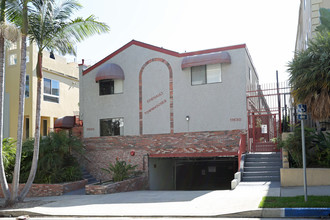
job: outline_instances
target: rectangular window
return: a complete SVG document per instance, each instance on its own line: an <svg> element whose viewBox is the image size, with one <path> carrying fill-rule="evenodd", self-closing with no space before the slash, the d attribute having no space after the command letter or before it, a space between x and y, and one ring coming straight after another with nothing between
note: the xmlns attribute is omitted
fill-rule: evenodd
<svg viewBox="0 0 330 220"><path fill-rule="evenodd" d="M29 137L29 118L26 118L25 121L25 138L28 139Z"/></svg>
<svg viewBox="0 0 330 220"><path fill-rule="evenodd" d="M209 65L197 66L191 67L191 75L192 85L200 85L205 84L216 83L221 82L221 64L213 64Z"/></svg>
<svg viewBox="0 0 330 220"><path fill-rule="evenodd" d="M26 79L25 92L25 98L28 98L29 96L29 75L26 75Z"/></svg>
<svg viewBox="0 0 330 220"><path fill-rule="evenodd" d="M30 61L29 56L29 51L26 51L26 63L28 63Z"/></svg>
<svg viewBox="0 0 330 220"><path fill-rule="evenodd" d="M123 118L114 118L110 119L100 119L100 136L116 136L123 135L123 133L124 123Z"/></svg>
<svg viewBox="0 0 330 220"><path fill-rule="evenodd" d="M252 78L252 71L250 67L249 68L249 80L251 85L253 81Z"/></svg>
<svg viewBox="0 0 330 220"><path fill-rule="evenodd" d="M43 125L42 123L43 127L42 132L43 130L42 136L47 136L47 130L48 132L47 124L47 120L43 120Z"/></svg>
<svg viewBox="0 0 330 220"><path fill-rule="evenodd" d="M207 65L207 83L216 83L221 82L221 64L214 64L210 65Z"/></svg>
<svg viewBox="0 0 330 220"><path fill-rule="evenodd" d="M191 68L192 85L196 85L205 84L206 82L206 67L205 65L203 66L196 66Z"/></svg>
<svg viewBox="0 0 330 220"><path fill-rule="evenodd" d="M102 80L100 81L99 82L99 95L106 95L122 93L123 91L123 80Z"/></svg>
<svg viewBox="0 0 330 220"><path fill-rule="evenodd" d="M11 54L9 57L9 65L16 65L17 63L17 54Z"/></svg>
<svg viewBox="0 0 330 220"><path fill-rule="evenodd" d="M59 81L49 79L45 78L44 79L44 101L55 102L55 103L59 103Z"/></svg>
<svg viewBox="0 0 330 220"><path fill-rule="evenodd" d="M17 49L17 43L15 42L11 42L10 45L9 50L13 50Z"/></svg>

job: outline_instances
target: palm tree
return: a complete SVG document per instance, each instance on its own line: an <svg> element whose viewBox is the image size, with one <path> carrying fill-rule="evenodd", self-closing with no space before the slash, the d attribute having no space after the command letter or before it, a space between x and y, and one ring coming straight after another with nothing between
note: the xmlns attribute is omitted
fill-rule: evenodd
<svg viewBox="0 0 330 220"><path fill-rule="evenodd" d="M308 43L308 47L306 50L297 52L295 56L288 66L289 66L288 70L290 74L289 82L292 86L292 94L296 103L305 103L309 112L310 112L313 119L318 121L330 118L330 41L330 32L325 31L317 34L317 36Z"/></svg>
<svg viewBox="0 0 330 220"><path fill-rule="evenodd" d="M16 24L20 28L21 32L21 51L20 74L19 99L18 119L17 138L16 156L14 173L13 176L11 198L8 204L13 204L15 199L17 198L19 187L20 168L21 160L22 149L23 133L24 113L25 95L26 73L26 41L28 29L28 2L31 0L9 0L8 5L7 15L9 19Z"/></svg>
<svg viewBox="0 0 330 220"><path fill-rule="evenodd" d="M42 72L42 58L44 49L51 51L57 51L63 54L76 54L74 47L75 43L79 42L90 36L97 34L109 32L109 27L104 23L96 21L95 16L89 16L87 19L79 18L72 20L70 18L74 11L79 9L82 7L77 0L68 0L60 4L56 4L57 2L50 0L32 0L33 9L30 11L29 18L29 38L36 43L38 47L37 72L37 93L35 135L33 159L30 174L26 184L20 195L17 199L23 201L29 190L34 180L37 168L39 151L40 129L40 112L41 94Z"/></svg>
<svg viewBox="0 0 330 220"><path fill-rule="evenodd" d="M3 113L4 93L4 56L4 49L5 39L15 42L17 40L18 36L18 32L17 28L12 25L9 25L5 23L5 18L6 0L1 0L0 17L0 180L2 191L3 191L6 202L9 201L10 194L7 182L5 175L3 159L2 145L3 133Z"/></svg>

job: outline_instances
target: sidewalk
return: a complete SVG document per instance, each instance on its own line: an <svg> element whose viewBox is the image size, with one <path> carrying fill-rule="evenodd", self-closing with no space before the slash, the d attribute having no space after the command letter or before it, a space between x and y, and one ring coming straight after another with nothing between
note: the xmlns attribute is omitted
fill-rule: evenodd
<svg viewBox="0 0 330 220"><path fill-rule="evenodd" d="M231 217L266 217L271 212L257 208L263 196L290 196L303 195L303 187L280 188L279 183L259 182L252 183L240 183L238 187L234 190L202 191L138 191L112 194L102 195L69 195L54 197L27 198L26 201L38 200L49 203L30 208L10 209L0 210L0 216L29 214L31 216L66 216L77 217L81 216L88 217L154 217L158 216L169 217L190 217L194 216L201 217L218 217L222 216ZM330 195L330 185L323 187L309 187L309 193L316 195ZM270 211L275 212L277 210L273 209ZM281 217L279 216L268 216L271 217ZM4 203L2 198L0 203ZM274 215L279 215L277 211Z"/></svg>

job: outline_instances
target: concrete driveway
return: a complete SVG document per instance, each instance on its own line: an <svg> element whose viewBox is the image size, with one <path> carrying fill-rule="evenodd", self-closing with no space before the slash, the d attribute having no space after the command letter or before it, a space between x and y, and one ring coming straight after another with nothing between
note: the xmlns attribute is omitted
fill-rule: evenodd
<svg viewBox="0 0 330 220"><path fill-rule="evenodd" d="M175 216L180 217L204 216L204 217L229 215L239 217L241 215L231 215L234 213L240 213L245 212L244 217L250 217L247 213L252 213L261 212L258 206L263 196L288 196L303 195L303 191L302 187L281 189L279 183L260 182L254 183L240 183L238 187L234 190L196 191L139 191L101 195L69 195L53 197L29 198L26 201L38 200L47 203L29 208L25 208L0 210L0 215L13 213L18 214L30 214L37 213L38 216L65 216L116 217L130 217L134 216L139 217L151 217L156 216L171 217ZM315 194L328 192L330 195L330 186L324 187L314 187L309 190L310 194Z"/></svg>

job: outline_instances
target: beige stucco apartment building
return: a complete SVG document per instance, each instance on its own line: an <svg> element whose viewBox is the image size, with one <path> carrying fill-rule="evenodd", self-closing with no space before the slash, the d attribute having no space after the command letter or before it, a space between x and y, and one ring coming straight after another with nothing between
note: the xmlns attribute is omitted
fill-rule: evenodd
<svg viewBox="0 0 330 220"><path fill-rule="evenodd" d="M43 77L42 86L41 109L41 135L45 136L53 129L55 120L61 117L79 114L79 73L77 63L68 63L64 57L54 55L52 59L49 52L45 51L43 57ZM4 132L4 137L11 137L16 139L17 135L17 131L19 91L20 57L20 42L12 44L6 52L5 83L5 89ZM37 81L36 71L37 57L37 45L28 44L27 49L26 87L25 92L24 134L24 138L34 137L35 127L36 101Z"/></svg>
<svg viewBox="0 0 330 220"><path fill-rule="evenodd" d="M305 49L306 49L308 40L313 38L315 35L316 31L316 27L320 25L320 18L319 9L321 8L325 8L329 9L330 7L330 1L328 0L301 0L299 12L298 26L297 30L296 43L295 50L298 51Z"/></svg>
<svg viewBox="0 0 330 220"><path fill-rule="evenodd" d="M258 84L258 77L245 44L185 53L180 53L133 40L94 65L88 68L84 64L80 64L80 118L84 123L84 139L86 146L86 152L80 160L91 173L98 179L105 180L109 177L101 169L118 160L123 160L129 163L138 165L138 169L148 174L150 189L158 190L189 189L211 189L230 188L230 182L238 168L237 161L240 141L246 140L246 134L248 126L246 91L247 87L256 89Z"/></svg>

